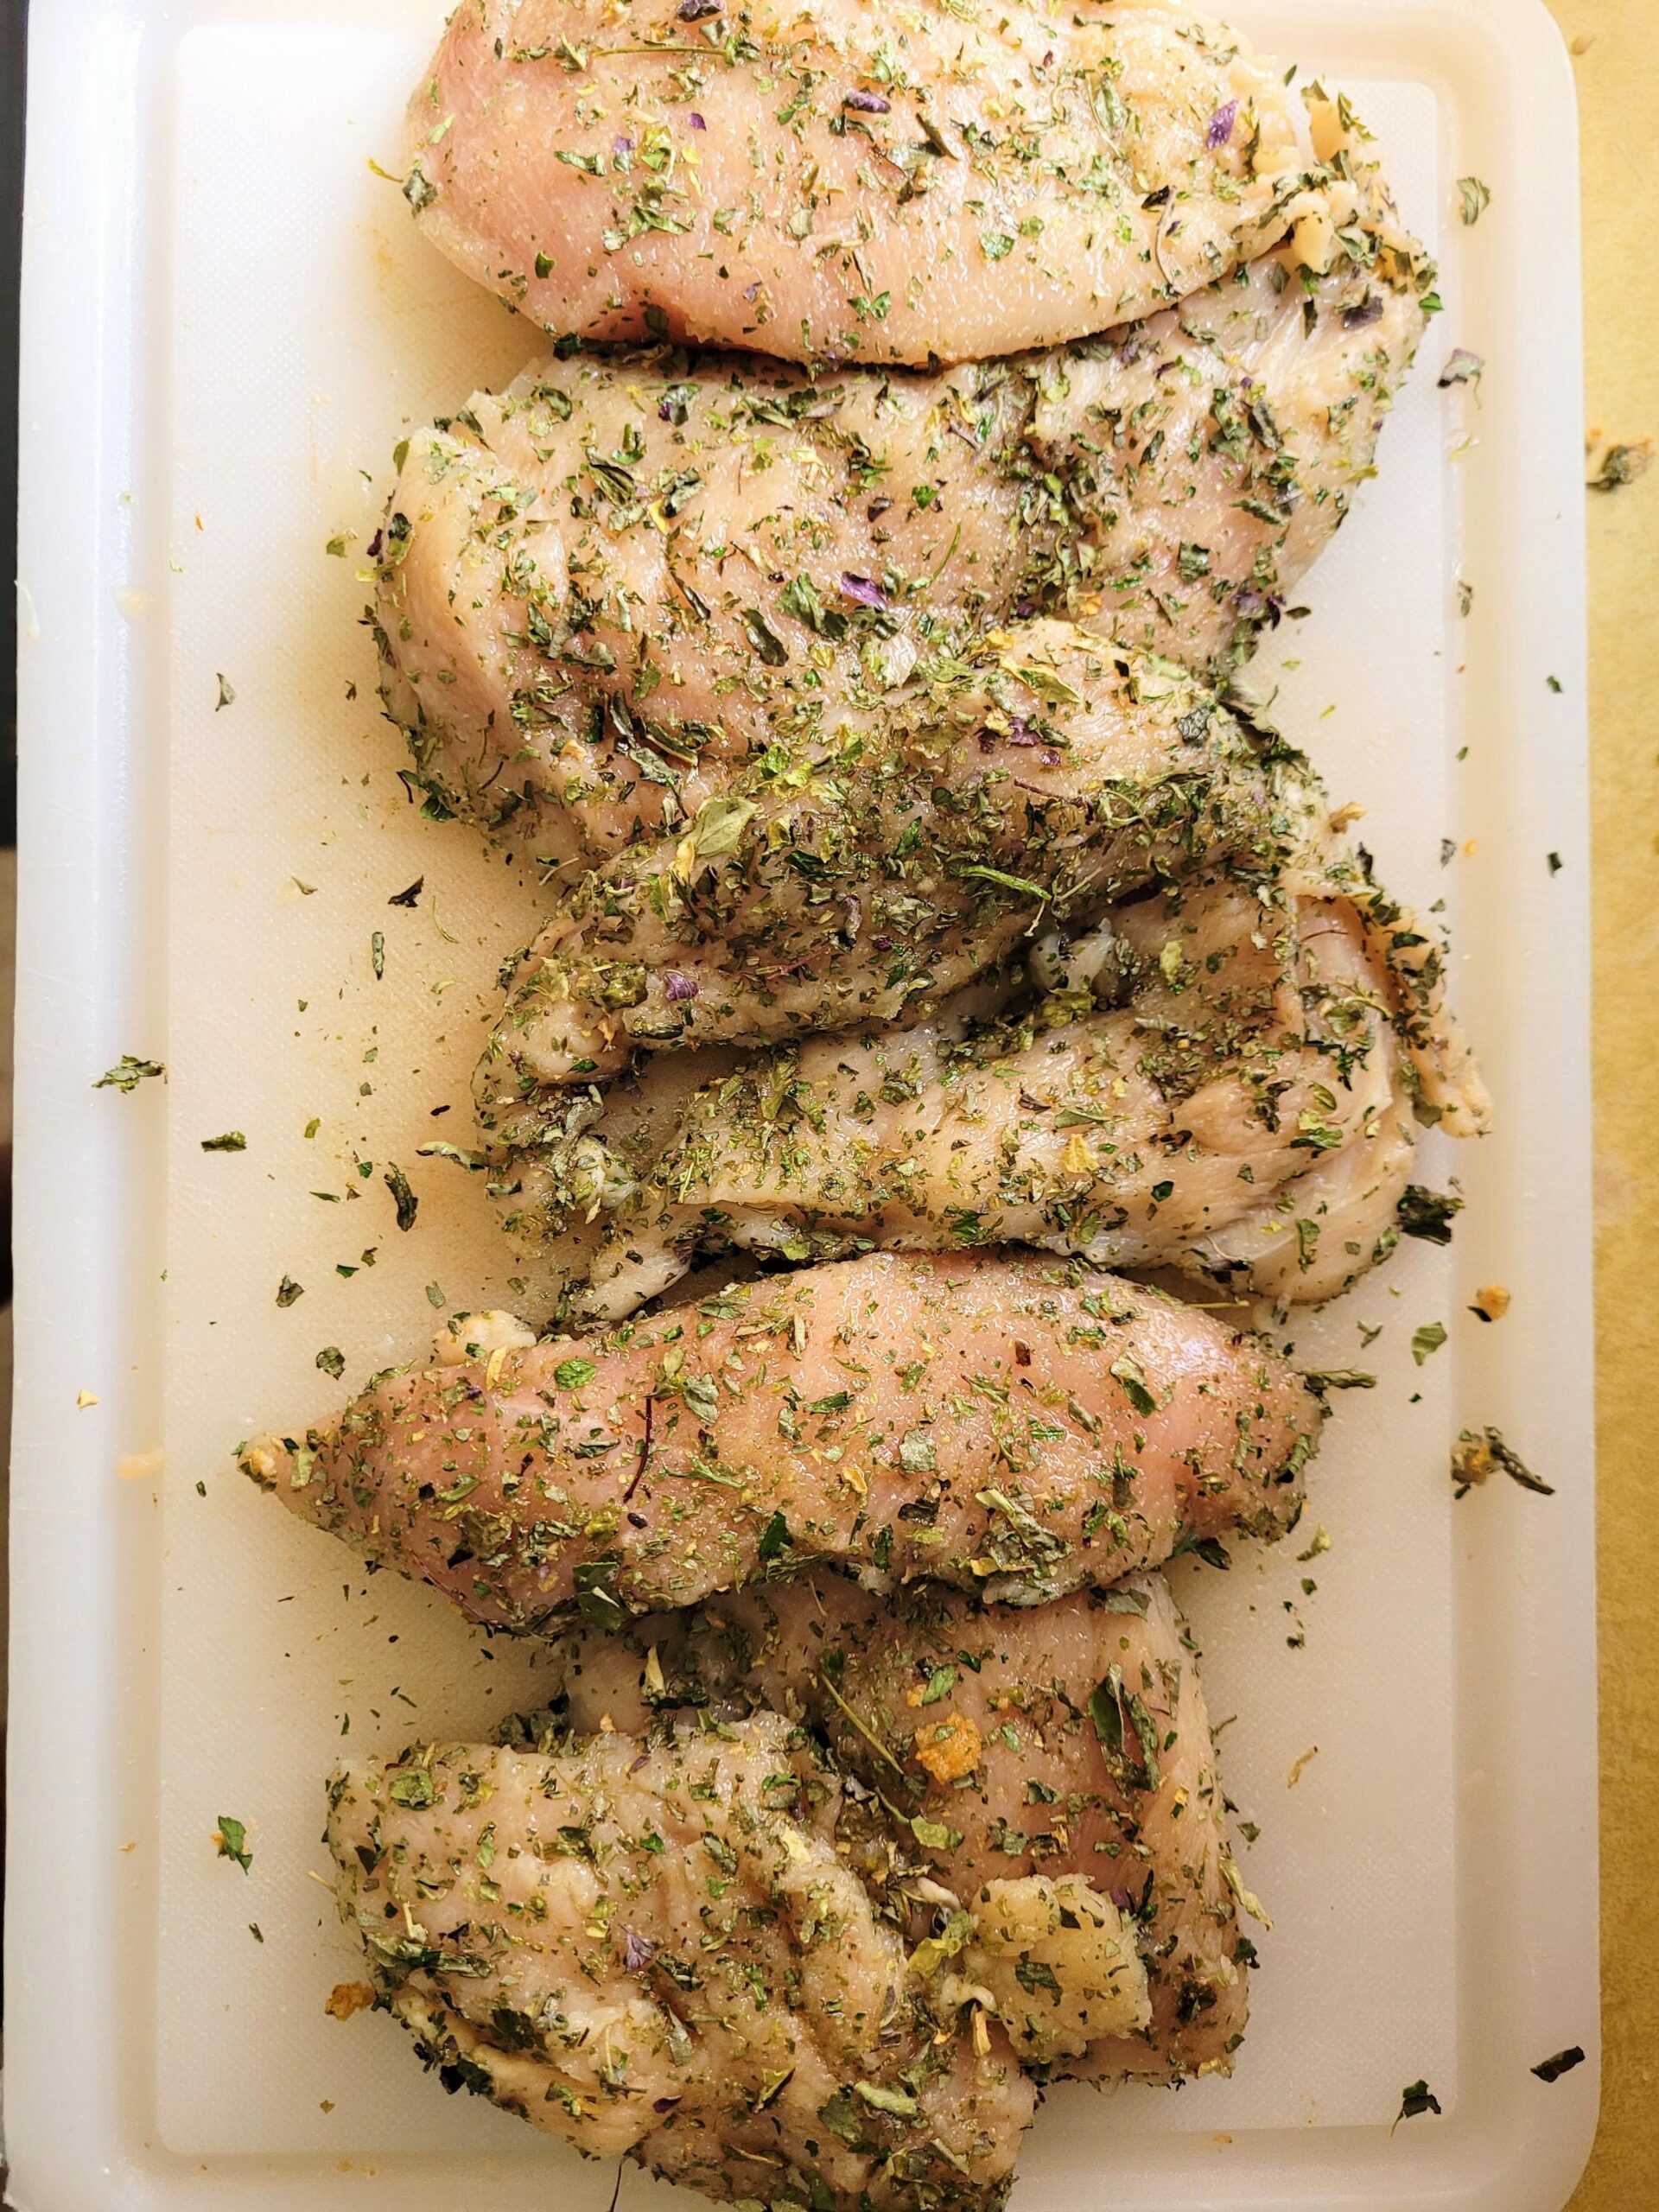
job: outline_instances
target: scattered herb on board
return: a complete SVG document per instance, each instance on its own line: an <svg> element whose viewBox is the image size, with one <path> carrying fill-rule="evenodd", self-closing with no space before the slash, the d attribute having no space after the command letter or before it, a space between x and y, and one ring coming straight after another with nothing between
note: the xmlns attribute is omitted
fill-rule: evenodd
<svg viewBox="0 0 1659 2212"><path fill-rule="evenodd" d="M423 875L417 878L404 890L390 897L387 902L392 907L414 908L424 887Z"/></svg>
<svg viewBox="0 0 1659 2212"><path fill-rule="evenodd" d="M1484 358L1466 348L1458 347L1450 355L1438 380L1439 389L1447 389L1459 384L1471 383L1478 388L1485 365Z"/></svg>
<svg viewBox="0 0 1659 2212"><path fill-rule="evenodd" d="M1645 440L1639 444L1615 443L1607 449L1599 474L1588 480L1588 487L1605 492L1611 492L1634 483L1651 467L1653 459L1650 442Z"/></svg>
<svg viewBox="0 0 1659 2212"><path fill-rule="evenodd" d="M405 1233L413 1228L420 1201L411 1188L403 1170L393 1163L382 1179L395 1200L397 1227Z"/></svg>
<svg viewBox="0 0 1659 2212"><path fill-rule="evenodd" d="M1457 1497L1461 1498L1470 1488L1484 1484L1495 1469L1502 1471L1522 1488L1540 1496L1554 1496L1554 1488L1534 1474L1507 1443L1499 1429L1488 1426L1480 1431L1462 1430L1452 1452L1451 1469Z"/></svg>
<svg viewBox="0 0 1659 2212"><path fill-rule="evenodd" d="M445 1295L440 1285L434 1281L427 1284L425 1294L429 1301L435 1309L442 1309L446 1302Z"/></svg>
<svg viewBox="0 0 1659 2212"><path fill-rule="evenodd" d="M487 1157L472 1153L447 1141L436 1141L416 1147L417 1156L442 1158L452 1161L471 1173L485 1172L490 1165Z"/></svg>
<svg viewBox="0 0 1659 2212"><path fill-rule="evenodd" d="M1305 1371L1304 1379L1311 1389L1321 1394L1330 1390L1370 1389L1376 1386L1376 1376L1369 1371L1349 1369Z"/></svg>
<svg viewBox="0 0 1659 2212"><path fill-rule="evenodd" d="M247 1150L247 1142L245 1134L237 1130L231 1130L212 1138L200 1141L200 1148L205 1152L239 1153Z"/></svg>
<svg viewBox="0 0 1659 2212"><path fill-rule="evenodd" d="M331 557L343 558L346 556L348 547L348 537L345 534L338 534L327 539L325 549L326 554Z"/></svg>
<svg viewBox="0 0 1659 2212"><path fill-rule="evenodd" d="M1545 678L1547 688L1556 696L1561 695L1563 688L1559 678L1552 674L1548 674Z"/></svg>
<svg viewBox="0 0 1659 2212"><path fill-rule="evenodd" d="M284 1274L276 1294L276 1303L279 1308L289 1308L303 1294L303 1287Z"/></svg>
<svg viewBox="0 0 1659 2212"><path fill-rule="evenodd" d="M371 954L372 971L377 981L384 977L385 964L385 941L384 932L377 931L371 934Z"/></svg>
<svg viewBox="0 0 1659 2212"><path fill-rule="evenodd" d="M251 1872L251 1853L246 1847L245 1823L232 1816L220 1815L216 1821L215 1844L219 1856L235 1860L245 1873Z"/></svg>
<svg viewBox="0 0 1659 2212"><path fill-rule="evenodd" d="M1548 2083L1552 2083L1586 2061L1586 2054L1582 2047L1574 2045L1563 2050L1529 2069L1537 2078Z"/></svg>
<svg viewBox="0 0 1659 2212"><path fill-rule="evenodd" d="M1433 1353L1440 1349L1446 1341L1447 1332L1444 1325L1438 1321L1419 1326L1414 1332L1411 1341L1411 1350L1414 1363L1421 1367Z"/></svg>
<svg viewBox="0 0 1659 2212"><path fill-rule="evenodd" d="M1461 1197L1439 1193L1417 1185L1407 1185L1396 1205L1396 1219L1402 1234L1443 1246L1452 1242L1452 1220L1465 1204Z"/></svg>
<svg viewBox="0 0 1659 2212"><path fill-rule="evenodd" d="M224 674L220 672L217 674L218 696L214 712L219 712L235 702L236 694L234 688Z"/></svg>
<svg viewBox="0 0 1659 2212"><path fill-rule="evenodd" d="M1474 226L1491 202L1492 194L1483 180L1472 175L1458 179L1461 221L1466 226Z"/></svg>
<svg viewBox="0 0 1659 2212"><path fill-rule="evenodd" d="M1431 2112L1437 2115L1440 2114L1442 2108L1438 2100L1429 2089L1426 2080L1421 2079L1402 2089L1400 2110L1390 2130L1390 2135L1401 2122Z"/></svg>
<svg viewBox="0 0 1659 2212"><path fill-rule="evenodd" d="M99 1077L91 1087L95 1089L113 1087L126 1094L131 1094L140 1081L165 1077L164 1064L137 1058L124 1053L118 1063Z"/></svg>
<svg viewBox="0 0 1659 2212"><path fill-rule="evenodd" d="M338 1346L328 1345L320 1350L315 1357L315 1363L318 1369L337 1380L342 1376L345 1365L344 1355Z"/></svg>
<svg viewBox="0 0 1659 2212"><path fill-rule="evenodd" d="M1563 863L1558 852L1551 851L1547 854L1547 865L1549 875L1553 877L1560 872Z"/></svg>

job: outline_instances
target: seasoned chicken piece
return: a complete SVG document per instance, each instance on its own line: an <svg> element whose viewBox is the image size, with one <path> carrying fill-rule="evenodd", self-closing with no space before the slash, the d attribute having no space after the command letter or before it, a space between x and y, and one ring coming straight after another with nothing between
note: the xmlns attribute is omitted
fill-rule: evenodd
<svg viewBox="0 0 1659 2212"><path fill-rule="evenodd" d="M408 732L420 777L446 810L528 830L538 855L563 861L681 824L759 752L811 750L830 702L870 708L916 664L958 652L988 623L1035 613L1064 615L1218 678L1246 652L1345 513L1424 325L1419 296L1433 273L1398 227L1373 174L1364 219L1345 230L1330 271L1307 282L1293 244L1146 321L1054 351L921 376L854 369L818 378L761 359L677 354L549 358L411 440L379 541L375 617L388 711Z"/></svg>
<svg viewBox="0 0 1659 2212"><path fill-rule="evenodd" d="M935 1023L785 1047L715 1078L685 1103L672 1137L611 1213L583 1309L614 1318L658 1294L702 1254L737 1247L818 1259L870 1247L931 1250L1017 1242L1117 1267L1171 1265L1241 1289L1312 1301L1332 1296L1374 1262L1408 1175L1414 1147L1409 1071L1390 1019L1391 979L1381 952L1346 901L1292 898L1279 910L1227 880L1118 907L1092 939L1041 951L1060 988L1033 1006L980 1026ZM1333 1213L1325 1184L1334 1161L1363 1154L1357 1182ZM608 1192L626 1191L626 1160L617 1160Z"/></svg>
<svg viewBox="0 0 1659 2212"><path fill-rule="evenodd" d="M571 1740L542 1755L461 1744L345 1765L330 1782L328 1830L341 1913L362 1942L378 1999L410 2030L427 2065L592 2155L630 2154L650 2170L725 2201L809 2201L830 2212L971 2212L1001 2202L1034 2099L1000 2037L980 2018L978 2039L907 1966L901 1942L829 1840L836 1792L783 1721L764 1718L707 1735L693 1728L644 1744L615 1735Z"/></svg>
<svg viewBox="0 0 1659 2212"><path fill-rule="evenodd" d="M1017 0L909 0L894 10L833 0L728 8L706 0L463 0L410 105L406 196L428 236L463 270L553 333L632 343L655 337L753 349L798 361L841 358L918 365L988 357L1079 336L1145 314L1226 275L1301 220L1306 186L1325 178L1308 156L1340 141L1340 123L1315 106L1311 134L1275 64L1253 55L1238 35L1171 0L1139 0L1087 13Z"/></svg>
<svg viewBox="0 0 1659 2212"><path fill-rule="evenodd" d="M683 835L628 848L575 886L518 963L475 1084L484 1126L501 1125L543 1088L614 1074L637 1049L658 1052L703 1042L754 1042L918 1013L996 963L1037 925L1086 918L1113 898L1227 859L1265 876L1284 864L1309 803L1300 760L1253 730L1170 665L1118 649L1058 621L992 632L969 661L953 661L868 718L852 715L810 764L753 768L702 808Z"/></svg>
<svg viewBox="0 0 1659 2212"><path fill-rule="evenodd" d="M1032 1608L981 1608L969 1596L918 1585L885 1600L822 1568L794 1582L714 1600L696 1612L643 1621L621 1636L577 1629L566 1647L563 1709L574 1727L643 1732L662 1709L693 1705L728 1719L759 1704L801 1719L825 1737L835 1761L909 1826L906 1845L957 1905L904 1873L890 1878L891 1841L881 1825L860 1836L858 1804L842 1808L848 1855L877 1891L938 1907L947 1943L970 1941L955 1912L976 1909L988 1885L1031 1879L1082 1884L1130 1915L1149 1990L1147 2018L1137 2027L1052 2052L1055 2073L1166 2080L1230 2069L1249 2010L1224 1813L1205 1704L1189 1638L1160 1576ZM1041 2008L1047 1977L1029 1974L999 2010L1017 2049L1057 2038ZM958 1949L944 1970L963 1973Z"/></svg>
<svg viewBox="0 0 1659 2212"><path fill-rule="evenodd" d="M1115 1266L1174 1266L1243 1291L1300 1303L1330 1298L1393 1248L1395 1209L1409 1170L1417 1119L1466 1137L1490 1125L1490 1100L1445 1001L1445 960L1440 937L1376 885L1369 858L1326 819L1310 815L1280 876L1194 878L1111 912L1083 938L1045 936L1027 956L1039 999L1007 964L919 1021L817 1038L746 1059L724 1050L676 1061L649 1060L621 1086L547 1089L504 1120L491 1188L522 1248L553 1244L575 1218L605 1220L588 1285L570 1309L613 1321L669 1287L696 1257L741 1248L800 1261L882 1247L933 1249L1016 1241Z"/></svg>
<svg viewBox="0 0 1659 2212"><path fill-rule="evenodd" d="M242 1446L244 1470L302 1516L355 1542L374 1560L432 1584L478 1622L534 1634L571 1611L609 1624L829 1559L844 1561L874 1587L931 1577L1022 1602L1118 1578L1231 1527L1273 1538L1293 1522L1322 1414L1301 1378L1267 1346L1167 1300L1111 1278L1027 1259L874 1255L727 1289L710 1300L586 1341L563 1338L378 1379L332 1428Z"/></svg>

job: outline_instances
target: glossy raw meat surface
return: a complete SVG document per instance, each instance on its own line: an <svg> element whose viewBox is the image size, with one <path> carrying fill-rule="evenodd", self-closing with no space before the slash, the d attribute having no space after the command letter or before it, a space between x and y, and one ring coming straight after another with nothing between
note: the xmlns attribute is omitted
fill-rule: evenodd
<svg viewBox="0 0 1659 2212"><path fill-rule="evenodd" d="M781 1721L761 1718L708 1739L693 1729L645 1745L613 1734L529 1754L482 1745L430 1745L339 1770L329 1788L329 1828L341 1911L363 1942L376 1993L416 2036L417 2052L452 2089L463 2086L594 2156L632 2155L649 2168L720 2199L751 2202L784 2181L833 2212L965 2212L1001 2202L1033 2096L982 2019L976 2052L964 2017L935 2017L896 1937L823 1834L833 1793Z"/></svg>
<svg viewBox="0 0 1659 2212"><path fill-rule="evenodd" d="M880 1587L921 1576L1027 1602L1157 1564L1180 1543L1238 1529L1272 1538L1294 1521L1322 1411L1300 1376L1263 1344L1147 1290L1034 1259L877 1255L729 1288L696 1308L627 1325L608 1338L530 1344L498 1332L493 1351L446 1332L447 1363L378 1379L333 1428L245 1445L243 1468L294 1511L446 1593L474 1619L532 1634L572 1611L608 1625L826 1558L843 1561Z"/></svg>
<svg viewBox="0 0 1659 2212"><path fill-rule="evenodd" d="M1151 319L1060 348L925 375L851 368L817 376L757 357L672 353L548 357L410 439L378 545L376 621L388 709L408 733L421 779L443 806L530 835L538 855L601 854L635 834L685 819L756 753L810 747L830 702L871 706L916 665L959 650L988 623L1035 613L1060 614L1219 678L1280 614L1370 469L1381 424L1419 340L1432 266L1399 226L1379 179L1367 172L1363 215L1334 237L1330 269L1313 279L1291 241Z"/></svg>
<svg viewBox="0 0 1659 2212"><path fill-rule="evenodd" d="M843 357L913 364L995 356L1099 330L1185 296L1273 243L1293 221L1313 163L1299 103L1237 33L1165 0L1083 9L934 0L772 0L741 11L702 0L462 0L410 105L408 197L429 236L467 272L553 332L632 342L652 336L747 347L799 359Z"/></svg>
<svg viewBox="0 0 1659 2212"><path fill-rule="evenodd" d="M713 1600L696 1612L640 1622L622 1637L586 1628L574 1633L563 1658L564 1708L575 1728L641 1732L657 1713L686 1705L722 1714L757 1700L823 1730L836 1760L907 1821L934 1878L969 1909L988 1881L1034 1876L1078 1878L1131 1911L1149 1986L1148 2017L1133 2033L1108 2036L1060 2057L1056 2070L1068 2075L1163 2080L1229 2070L1247 2018L1246 1946L1241 1947L1223 1796L1195 1652L1162 1577L1152 1576L1030 1608L983 1608L958 1592L918 1585L884 1600L823 1569L776 1586ZM907 1896L879 1816L861 1838L855 1804L842 1818L852 1860L880 1895Z"/></svg>

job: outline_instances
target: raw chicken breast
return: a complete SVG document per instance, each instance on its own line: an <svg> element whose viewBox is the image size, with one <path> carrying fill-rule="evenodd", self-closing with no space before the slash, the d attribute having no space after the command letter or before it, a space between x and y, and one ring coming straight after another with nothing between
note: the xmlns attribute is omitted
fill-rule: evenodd
<svg viewBox="0 0 1659 2212"><path fill-rule="evenodd" d="M1052 931L1033 944L1027 962L1040 996L1007 963L920 1020L815 1038L744 1060L723 1051L677 1065L648 1060L621 1086L531 1090L499 1116L491 1188L521 1249L551 1246L575 1217L604 1224L579 1311L612 1321L665 1289L697 1256L743 1248L800 1261L869 1249L943 1249L1016 1241L1115 1266L1173 1266L1243 1291L1300 1303L1332 1297L1390 1249L1419 1120L1465 1137L1489 1127L1490 1100L1446 1001L1443 934L1389 898L1337 817L1313 812L1312 785L1274 823L1284 839L1277 873L1259 851L1227 875L1183 877L1152 897L1117 906L1080 939Z"/></svg>
<svg viewBox="0 0 1659 2212"><path fill-rule="evenodd" d="M832 1571L818 1570L793 1582L711 1601L698 1611L642 1622L622 1636L580 1629L566 1648L563 1711L575 1728L644 1732L660 1711L690 1705L726 1718L760 1704L802 1719L825 1737L836 1764L863 1785L841 1816L844 1853L878 1893L940 1916L930 1932L964 1936L956 1912L974 1907L988 1884L1036 1877L1081 1882L1129 1915L1148 1981L1148 2014L1139 2029L1088 2040L1048 2062L1058 2075L1168 2080L1230 2069L1249 2010L1223 1796L1193 1650L1164 1580L1155 1575L1033 1608L981 1608L971 1598L931 1585L878 1599ZM906 1844L951 1899L893 1867L891 1834L868 1793L874 1792L909 1827ZM1027 1986L999 2008L1016 2046L1047 1978L1027 1974Z"/></svg>
<svg viewBox="0 0 1659 2212"><path fill-rule="evenodd" d="M751 1043L918 1014L997 962L1034 928L1089 918L1114 897L1227 860L1269 876L1296 848L1307 798L1300 759L1243 724L1171 665L1111 646L1071 626L1045 620L1000 632L867 716L850 715L809 763L759 766L704 804L683 834L629 848L573 887L510 976L508 1000L479 1071L476 1092L486 1127L508 1119L542 1089L614 1074L637 1049L657 1052L709 1041Z"/></svg>
<svg viewBox="0 0 1659 2212"><path fill-rule="evenodd" d="M1180 1544L1236 1529L1274 1538L1294 1521L1322 1411L1299 1376L1264 1344L1117 1279L1032 1259L874 1255L748 1285L587 1342L498 1334L486 1357L448 1338L452 1363L380 1377L332 1428L242 1446L243 1469L302 1516L358 1544L372 1560L434 1585L477 1621L532 1634L573 1611L607 1625L826 1560L843 1560L874 1587L929 1577L1026 1603L1159 1563Z"/></svg>
<svg viewBox="0 0 1659 2212"><path fill-rule="evenodd" d="M341 1913L363 1942L378 1999L415 2034L418 2053L451 2088L463 2085L592 2155L630 2154L650 2170L723 2200L752 2202L781 2190L832 2212L971 2212L1001 2202L1034 2099L999 2032L940 2005L828 1839L836 1793L783 1721L765 1718L706 1736L694 1728L645 1745L613 1734L530 1754L477 1745L430 1746L343 1767L330 1783L328 1830Z"/></svg>
<svg viewBox="0 0 1659 2212"><path fill-rule="evenodd" d="M439 806L529 833L537 854L563 861L683 823L756 753L810 750L831 703L870 708L916 664L957 652L988 623L1035 613L1064 615L1218 679L1247 652L1344 516L1424 325L1419 296L1433 273L1398 226L1373 174L1364 217L1343 231L1328 273L1306 283L1292 243L1147 321L1052 351L925 376L854 369L818 378L765 360L669 353L544 359L411 440L377 550L376 624L388 711L408 733L419 775Z"/></svg>
<svg viewBox="0 0 1659 2212"><path fill-rule="evenodd" d="M702 1255L735 1246L819 1259L870 1247L936 1250L1016 1241L1115 1267L1172 1265L1237 1289L1313 1301L1333 1295L1382 1255L1414 1144L1407 1065L1389 1019L1390 976L1351 905L1310 897L1275 912L1243 886L1226 880L1118 907L1091 939L1041 950L1062 988L1024 1009L982 1026L938 1022L803 1043L721 1075L685 1102L671 1138L611 1213L583 1308L613 1319L658 1294ZM1323 1178L1351 1150L1366 1159L1348 1204L1332 1211ZM620 1160L612 1167L611 1195L626 1187Z"/></svg>
<svg viewBox="0 0 1659 2212"><path fill-rule="evenodd" d="M1275 241L1298 218L1311 167L1307 129L1275 63L1254 57L1239 35L1170 0L1128 0L1107 10L975 0L770 0L741 10L730 0L462 0L410 107L408 198L428 236L467 272L552 332L630 343L655 337L747 348L799 360L849 358L917 365L988 357L1082 335L1147 313L1222 276Z"/></svg>

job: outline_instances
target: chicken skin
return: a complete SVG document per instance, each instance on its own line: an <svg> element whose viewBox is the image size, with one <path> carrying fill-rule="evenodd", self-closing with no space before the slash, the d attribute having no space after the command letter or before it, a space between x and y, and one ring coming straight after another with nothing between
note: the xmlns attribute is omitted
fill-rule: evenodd
<svg viewBox="0 0 1659 2212"><path fill-rule="evenodd" d="M1269 1347L1154 1293L1037 1259L876 1255L727 1289L694 1308L635 1321L603 1338L527 1343L527 1331L496 1334L493 1350L451 1339L451 1363L380 1376L331 1428L243 1446L243 1470L302 1517L357 1544L372 1560L435 1586L474 1621L537 1634L574 1611L607 1626L825 1560L842 1561L874 1588L931 1578L1025 1604L1122 1577L1230 1528L1274 1539L1295 1520L1323 1410L1301 1378Z"/></svg>
<svg viewBox="0 0 1659 2212"><path fill-rule="evenodd" d="M1225 880L1120 906L1091 938L1039 950L1060 988L988 1023L943 1020L790 1046L715 1077L657 1136L657 1154L606 1158L608 1221L582 1310L613 1319L663 1290L699 1256L735 1248L822 1259L865 1249L942 1249L1015 1242L1118 1267L1172 1266L1241 1290L1311 1303L1332 1296L1382 1254L1414 1154L1413 1071L1390 1016L1392 982L1382 950L1347 900L1305 897L1276 910ZM593 1138L582 1154L550 1141L531 1160L555 1235L594 1184ZM516 1226L535 1225L521 1186ZM556 1188L563 1164L581 1187Z"/></svg>
<svg viewBox="0 0 1659 2212"><path fill-rule="evenodd" d="M836 2212L971 2212L1001 2202L1034 2096L982 2008L949 2010L907 1966L902 1942L833 1850L834 1787L784 1721L761 1718L707 1735L693 1727L641 1743L610 1734L531 1754L477 1745L428 1747L342 1767L330 1783L327 1840L336 1863L339 1908L364 1947L378 1999L410 2030L429 2066L593 2156L622 2154L718 2200L809 2202Z"/></svg>
<svg viewBox="0 0 1659 2212"><path fill-rule="evenodd" d="M388 712L408 733L419 776L443 809L531 834L537 854L563 861L682 825L758 753L810 751L831 702L870 709L918 664L959 652L989 624L1035 613L1065 616L1217 679L1243 658L1344 517L1424 326L1420 295L1433 276L1369 171L1364 215L1344 230L1327 273L1306 282L1291 242L1147 321L1048 352L925 375L854 369L818 377L760 359L677 354L549 357L411 440L378 544L376 625Z"/></svg>
<svg viewBox="0 0 1659 2212"><path fill-rule="evenodd" d="M982 646L869 719L851 715L810 764L753 769L701 809L683 835L628 848L574 887L509 976L507 1001L480 1069L475 1092L485 1127L502 1124L544 1088L599 1079L620 1071L632 1054L708 1042L753 1043L920 1013L1004 957L1035 926L1086 921L1109 900L1226 859L1262 877L1283 867L1310 804L1299 758L1253 730L1169 664L1116 648L1065 623L1038 621L988 634Z"/></svg>
<svg viewBox="0 0 1659 2212"><path fill-rule="evenodd" d="M827 0L462 0L410 105L408 199L428 237L465 271L555 334L633 343L654 338L764 352L784 359L931 365L1059 343L1147 314L1229 274L1300 221L1309 185L1326 181L1319 140L1276 64L1253 54L1236 33L1168 0L1074 10L1023 1L908 0L895 9Z"/></svg>
<svg viewBox="0 0 1659 2212"><path fill-rule="evenodd" d="M804 1720L826 1741L836 1765L863 1786L841 1820L846 1855L880 1896L915 1900L944 1916L974 1907L988 1884L1036 1877L1079 1883L1130 1914L1149 1989L1146 2022L1128 2033L1081 2039L1045 2014L1046 1979L1037 1975L998 2009L1017 2050L1057 2075L1169 2080L1230 2069L1249 2011L1223 1800L1201 1684L1187 1634L1162 1577L1154 1575L1033 1608L988 1608L939 1586L915 1586L882 1600L830 1570L715 1600L696 1612L643 1621L622 1635L578 1628L567 1642L561 1712L569 1726L644 1733L660 1712L690 1706L727 1719L760 1706ZM884 1824L858 1823L872 1792L906 1826L906 1844L950 1897L891 1872L894 1854Z"/></svg>

